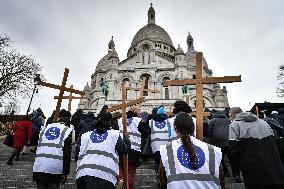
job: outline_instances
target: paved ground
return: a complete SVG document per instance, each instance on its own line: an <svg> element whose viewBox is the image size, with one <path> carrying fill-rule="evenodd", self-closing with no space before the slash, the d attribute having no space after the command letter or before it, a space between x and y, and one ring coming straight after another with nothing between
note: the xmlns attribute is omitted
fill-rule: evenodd
<svg viewBox="0 0 284 189"><path fill-rule="evenodd" d="M24 156L20 156L20 161L14 162L13 166L6 165L6 160L7 162L8 157L11 153L12 149L4 145L3 144L3 139L0 139L0 188L2 189L11 188L9 189L16 188L27 188L31 189L36 187L35 183L33 183L32 178L32 168L34 159L33 154L28 154ZM151 160L142 162L141 166L137 170L137 175L135 183L135 189L156 189L156 179L155 172L153 169L155 163ZM71 172L69 176L66 184L61 186L62 189L71 189L76 188L75 179L75 164L74 159L72 159L71 166ZM241 184L234 183L232 178L226 178L227 188L234 189L244 189L243 185Z"/></svg>
<svg viewBox="0 0 284 189"><path fill-rule="evenodd" d="M6 165L6 162L8 158L12 151L12 149L4 145L3 144L3 139L0 139L0 188L2 189L11 188L9 189L16 188L24 188L35 189L36 187L35 183L32 180L32 170L34 159L33 155L32 153L22 156L21 154L20 158L20 161L13 161L14 165L12 166ZM76 188L75 179L75 162L76 161L72 160L71 171L66 184L61 186L62 189L74 189Z"/></svg>

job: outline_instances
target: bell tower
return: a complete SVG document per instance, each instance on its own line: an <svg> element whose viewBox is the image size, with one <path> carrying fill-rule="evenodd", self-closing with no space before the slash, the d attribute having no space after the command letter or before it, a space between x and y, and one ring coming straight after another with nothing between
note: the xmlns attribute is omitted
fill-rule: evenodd
<svg viewBox="0 0 284 189"><path fill-rule="evenodd" d="M153 7L152 6L153 4L152 3L150 4L151 6L148 11L148 24L155 24L155 11Z"/></svg>

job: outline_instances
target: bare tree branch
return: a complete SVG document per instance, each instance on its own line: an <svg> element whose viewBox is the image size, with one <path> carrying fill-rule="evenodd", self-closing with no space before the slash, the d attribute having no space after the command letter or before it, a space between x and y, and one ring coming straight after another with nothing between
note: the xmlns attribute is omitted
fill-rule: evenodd
<svg viewBox="0 0 284 189"><path fill-rule="evenodd" d="M3 101L3 99L15 99L19 97L24 97L29 96L33 88L35 75L40 73L41 67L31 56L27 56L22 54L15 49L11 48L9 45L10 39L6 36L0 36L0 101Z"/></svg>

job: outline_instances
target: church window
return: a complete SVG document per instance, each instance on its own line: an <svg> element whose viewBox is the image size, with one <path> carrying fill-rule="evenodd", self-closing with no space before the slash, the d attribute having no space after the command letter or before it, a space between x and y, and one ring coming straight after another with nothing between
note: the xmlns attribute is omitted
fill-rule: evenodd
<svg viewBox="0 0 284 189"><path fill-rule="evenodd" d="M121 81L124 82L126 83L124 84L128 87L131 86L129 78L125 78Z"/></svg>
<svg viewBox="0 0 284 189"><path fill-rule="evenodd" d="M168 100L169 98L169 89L167 88L165 88L165 99Z"/></svg>
<svg viewBox="0 0 284 189"><path fill-rule="evenodd" d="M143 57L143 63L146 64L150 64L150 56L149 49L150 49L149 45L145 44L144 46L143 44L143 52L144 50L143 55L142 59Z"/></svg>
<svg viewBox="0 0 284 189"><path fill-rule="evenodd" d="M151 20L153 20L153 14L151 14Z"/></svg>
<svg viewBox="0 0 284 189"><path fill-rule="evenodd" d="M193 75L193 79L196 79L196 75Z"/></svg>
<svg viewBox="0 0 284 189"><path fill-rule="evenodd" d="M145 82L144 89L149 89L150 81L151 76L148 74L142 74L140 78L141 81L144 77L145 78ZM143 94L143 96L148 96L148 92L146 91L144 91Z"/></svg>
<svg viewBox="0 0 284 189"><path fill-rule="evenodd" d="M110 79L112 79L112 74L110 74Z"/></svg>
<svg viewBox="0 0 284 189"><path fill-rule="evenodd" d="M169 91L168 87L165 87L164 94L165 92L165 99L168 100L169 98ZM170 78L169 77L164 77L163 80L163 84L166 80L170 80Z"/></svg>
<svg viewBox="0 0 284 189"><path fill-rule="evenodd" d="M100 84L100 87L104 79L102 77L99 84Z"/></svg>
<svg viewBox="0 0 284 189"><path fill-rule="evenodd" d="M130 87L131 86L129 78L125 78L121 81L124 82L126 87ZM127 96L128 92L128 89L126 92L126 99L128 99L128 94Z"/></svg>

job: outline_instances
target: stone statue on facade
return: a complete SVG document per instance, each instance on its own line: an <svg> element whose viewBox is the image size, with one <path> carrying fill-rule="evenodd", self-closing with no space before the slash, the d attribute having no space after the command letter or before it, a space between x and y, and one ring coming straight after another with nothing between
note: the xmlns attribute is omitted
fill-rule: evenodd
<svg viewBox="0 0 284 189"><path fill-rule="evenodd" d="M101 84L101 85L102 90L101 88L103 95L107 97L108 96L109 88L107 81L103 81Z"/></svg>
<svg viewBox="0 0 284 189"><path fill-rule="evenodd" d="M182 87L182 91L183 95L186 95L188 93L188 89L187 85L185 85Z"/></svg>

